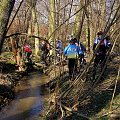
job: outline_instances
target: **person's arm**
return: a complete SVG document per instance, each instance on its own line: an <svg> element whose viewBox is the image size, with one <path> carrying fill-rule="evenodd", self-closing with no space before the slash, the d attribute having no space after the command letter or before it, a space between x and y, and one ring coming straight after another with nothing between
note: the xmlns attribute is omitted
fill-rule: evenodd
<svg viewBox="0 0 120 120"><path fill-rule="evenodd" d="M107 49L111 49L112 46L109 40L107 43Z"/></svg>
<svg viewBox="0 0 120 120"><path fill-rule="evenodd" d="M67 46L64 50L64 57L67 53Z"/></svg>
<svg viewBox="0 0 120 120"><path fill-rule="evenodd" d="M79 59L80 57L80 53L81 55L82 51L79 46L77 46L77 51Z"/></svg>
<svg viewBox="0 0 120 120"><path fill-rule="evenodd" d="M94 51L98 43L98 39L95 39L93 46L93 51Z"/></svg>
<svg viewBox="0 0 120 120"><path fill-rule="evenodd" d="M67 51L69 47L69 45L63 50L65 51L63 52L65 57L67 55Z"/></svg>
<svg viewBox="0 0 120 120"><path fill-rule="evenodd" d="M67 51L69 47L68 45L64 50L63 52L64 60L68 59L67 58Z"/></svg>
<svg viewBox="0 0 120 120"><path fill-rule="evenodd" d="M50 45L48 43L46 46L49 51L50 49Z"/></svg>
<svg viewBox="0 0 120 120"><path fill-rule="evenodd" d="M93 45L93 51L94 51L97 45L95 42Z"/></svg>
<svg viewBox="0 0 120 120"><path fill-rule="evenodd" d="M86 50L85 46L81 43L80 44L82 51L86 52Z"/></svg>
<svg viewBox="0 0 120 120"><path fill-rule="evenodd" d="M43 52L45 49L45 45L41 44L43 45L40 45L40 48Z"/></svg>

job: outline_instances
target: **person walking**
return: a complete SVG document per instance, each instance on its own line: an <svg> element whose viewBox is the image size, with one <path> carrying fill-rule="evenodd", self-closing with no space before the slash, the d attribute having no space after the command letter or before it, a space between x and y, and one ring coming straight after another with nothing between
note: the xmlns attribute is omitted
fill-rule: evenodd
<svg viewBox="0 0 120 120"><path fill-rule="evenodd" d="M41 64L45 64L47 67L47 63L46 59L49 52L49 43L48 45L47 41L43 40L41 43L40 47L41 51Z"/></svg>
<svg viewBox="0 0 120 120"><path fill-rule="evenodd" d="M77 72L77 60L79 56L80 51L81 52L79 47L77 45L76 47L75 40L73 39L71 39L68 46L64 49L64 56L66 56L68 60L68 64L69 74L69 78L70 80L74 79L74 77Z"/></svg>
<svg viewBox="0 0 120 120"><path fill-rule="evenodd" d="M57 55L57 62L60 62L62 55L62 51L63 53L62 48L62 42L59 38L56 43Z"/></svg>
<svg viewBox="0 0 120 120"><path fill-rule="evenodd" d="M31 57L32 51L31 46L27 43L25 43L23 48L24 48L25 57L28 62L32 62L31 61L30 55Z"/></svg>
<svg viewBox="0 0 120 120"><path fill-rule="evenodd" d="M83 45L81 41L78 41L75 37L74 39L76 46L78 46L80 49L79 57L80 63L81 66L83 63L86 63L86 61L84 57L85 55L86 49L84 45Z"/></svg>
<svg viewBox="0 0 120 120"><path fill-rule="evenodd" d="M105 64L106 60L106 54L108 49L111 44L106 38L102 38L103 36L103 32L101 31L100 30L97 34L98 37L95 39L93 46L93 51L95 55L94 63L93 68L93 79L95 79L96 71L96 69L99 63L100 63L101 67L101 71L102 70ZM97 49L96 51L96 46L99 44L98 48Z"/></svg>

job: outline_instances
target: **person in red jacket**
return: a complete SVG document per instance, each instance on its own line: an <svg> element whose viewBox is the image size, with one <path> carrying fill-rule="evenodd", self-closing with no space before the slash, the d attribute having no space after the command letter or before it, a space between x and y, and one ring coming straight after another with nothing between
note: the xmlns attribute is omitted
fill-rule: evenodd
<svg viewBox="0 0 120 120"><path fill-rule="evenodd" d="M32 53L31 46L29 44L25 43L24 48L24 52L27 60L30 61L31 60L30 57Z"/></svg>

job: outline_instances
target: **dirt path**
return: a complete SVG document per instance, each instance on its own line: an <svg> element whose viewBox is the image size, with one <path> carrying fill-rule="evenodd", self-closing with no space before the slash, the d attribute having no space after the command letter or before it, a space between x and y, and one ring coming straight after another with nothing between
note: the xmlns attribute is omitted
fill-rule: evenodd
<svg viewBox="0 0 120 120"><path fill-rule="evenodd" d="M26 78L19 82L21 83L16 87L16 96L14 100L0 112L0 120L37 120L41 119L39 117L40 112L43 110L43 100L44 96L42 96L44 91L42 91L41 86L41 85L46 83L49 80L47 76L43 75L41 75L38 73L33 73L35 74L31 74Z"/></svg>

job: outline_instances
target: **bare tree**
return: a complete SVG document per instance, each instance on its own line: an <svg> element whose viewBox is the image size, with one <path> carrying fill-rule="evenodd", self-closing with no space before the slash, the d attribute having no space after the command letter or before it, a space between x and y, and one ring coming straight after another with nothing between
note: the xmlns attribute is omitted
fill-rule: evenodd
<svg viewBox="0 0 120 120"><path fill-rule="evenodd" d="M0 30L0 51L1 53L3 43L6 35L7 33L7 28L10 16L15 3L15 0L1 0L0 5L1 8L0 11L1 9L0 14L0 27L1 25Z"/></svg>

